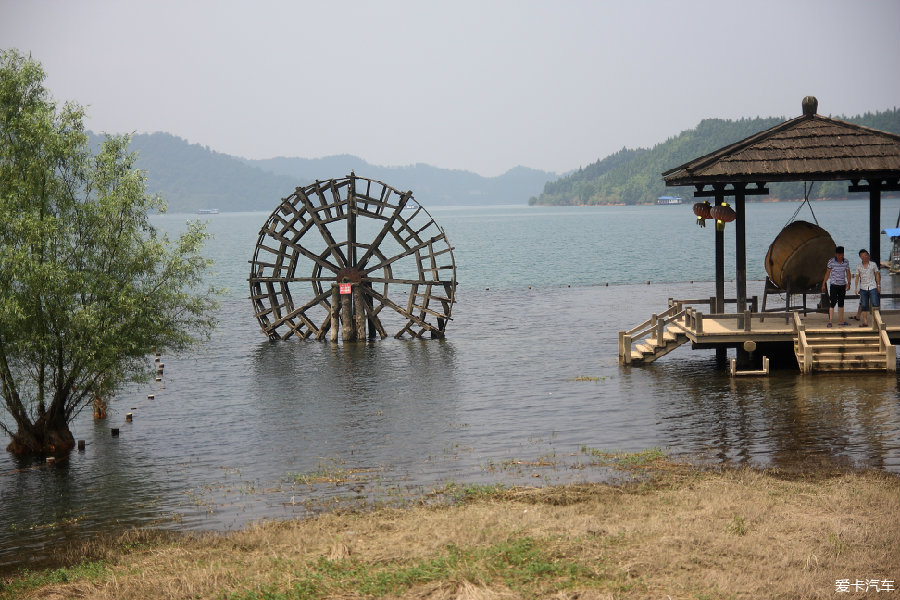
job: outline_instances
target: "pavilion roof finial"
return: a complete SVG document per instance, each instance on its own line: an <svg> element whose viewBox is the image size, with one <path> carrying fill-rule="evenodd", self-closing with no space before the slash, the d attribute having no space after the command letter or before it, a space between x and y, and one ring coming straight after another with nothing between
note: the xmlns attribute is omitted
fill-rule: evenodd
<svg viewBox="0 0 900 600"><path fill-rule="evenodd" d="M818 104L818 100L813 96L805 96L802 101L802 108L804 116L814 116L817 112Z"/></svg>

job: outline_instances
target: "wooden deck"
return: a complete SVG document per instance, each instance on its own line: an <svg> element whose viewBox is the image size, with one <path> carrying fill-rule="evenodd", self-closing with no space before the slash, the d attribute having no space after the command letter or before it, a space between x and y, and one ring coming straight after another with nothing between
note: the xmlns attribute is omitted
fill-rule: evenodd
<svg viewBox="0 0 900 600"><path fill-rule="evenodd" d="M850 320L850 325L827 327L827 314L795 310L773 312L707 313L698 310L695 306L711 306L712 300L670 300L668 309L630 330L619 332L619 361L623 364L639 364L651 362L689 342L694 349L737 348L753 351L758 344L772 343L792 346L800 371L805 372L832 370L879 370L891 372L896 371L896 344L900 343L900 310L875 310L869 317L869 326L860 328L858 321Z"/></svg>

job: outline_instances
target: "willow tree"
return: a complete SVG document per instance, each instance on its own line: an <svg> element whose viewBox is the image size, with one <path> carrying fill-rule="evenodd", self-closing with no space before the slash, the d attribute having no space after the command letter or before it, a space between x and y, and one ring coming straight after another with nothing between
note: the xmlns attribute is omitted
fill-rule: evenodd
<svg viewBox="0 0 900 600"><path fill-rule="evenodd" d="M124 383L148 376L152 371L152 350L180 351L206 338L213 325L214 291L201 285L209 262L200 253L207 234L201 225L191 223L184 234L172 241L156 232L147 214L165 209L161 200L146 193L144 172L134 169L134 155L128 152L128 137L108 137L96 153L91 151L83 125L84 109L72 103L58 107L44 86L45 75L40 64L14 50L0 53L0 385L5 413L0 412L0 426L12 439L6 450L23 454L50 454L68 451L75 445L68 423L96 397L109 397Z"/></svg>

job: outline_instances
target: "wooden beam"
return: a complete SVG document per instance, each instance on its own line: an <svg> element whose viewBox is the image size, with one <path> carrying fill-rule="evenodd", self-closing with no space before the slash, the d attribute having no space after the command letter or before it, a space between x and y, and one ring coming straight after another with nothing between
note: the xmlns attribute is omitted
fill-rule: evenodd
<svg viewBox="0 0 900 600"><path fill-rule="evenodd" d="M694 194L694 198L717 197L723 197L734 196L739 193L744 196L753 195L767 195L771 193L764 182L755 182L756 188L746 188L747 183L738 182L734 183L714 184L713 189L706 190L704 185L697 185ZM730 190L724 186L733 186Z"/></svg>
<svg viewBox="0 0 900 600"><path fill-rule="evenodd" d="M848 188L848 193L861 193L870 192L873 185L877 186L880 191L900 191L900 179L896 178L877 179L874 178L861 185L858 180L852 180Z"/></svg>

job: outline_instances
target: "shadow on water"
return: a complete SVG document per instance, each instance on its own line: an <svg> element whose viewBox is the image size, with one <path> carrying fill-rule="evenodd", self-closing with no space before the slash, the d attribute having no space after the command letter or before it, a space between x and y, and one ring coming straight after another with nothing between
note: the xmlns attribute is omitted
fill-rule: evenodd
<svg viewBox="0 0 900 600"><path fill-rule="evenodd" d="M455 418L457 398L454 370L454 345L446 340L388 340L334 345L327 343L260 343L254 351L253 370L254 397L248 409L256 411L257 437L273 453L288 453L295 470L313 470L321 459L339 459L367 469L378 465L411 466L410 459L442 437Z"/></svg>

